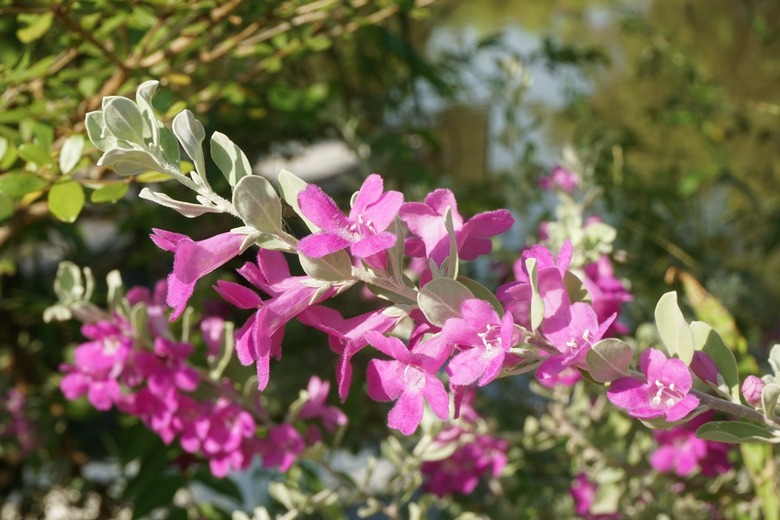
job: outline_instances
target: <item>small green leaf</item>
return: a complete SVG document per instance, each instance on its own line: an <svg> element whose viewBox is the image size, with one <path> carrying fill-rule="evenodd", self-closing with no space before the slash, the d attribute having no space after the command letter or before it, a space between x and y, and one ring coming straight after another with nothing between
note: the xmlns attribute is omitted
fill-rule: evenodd
<svg viewBox="0 0 780 520"><path fill-rule="evenodd" d="M71 172L82 156L84 145L84 139L82 135L77 134L67 138L63 144L59 158L59 166L62 174L67 174Z"/></svg>
<svg viewBox="0 0 780 520"><path fill-rule="evenodd" d="M31 174L21 173L10 173L0 177L0 193L4 194L12 199L19 199L28 193L43 190L49 183L41 178Z"/></svg>
<svg viewBox="0 0 780 520"><path fill-rule="evenodd" d="M704 351L713 361L718 369L718 371L729 388L732 396L738 400L740 396L739 385L739 378L738 369L735 357L731 350L726 346L721 337L714 329L707 324L699 321L693 321L690 326L694 339L694 349Z"/></svg>
<svg viewBox="0 0 780 520"><path fill-rule="evenodd" d="M771 349L768 357L768 361L776 377L780 377L780 344L774 344Z"/></svg>
<svg viewBox="0 0 780 520"><path fill-rule="evenodd" d="M135 176L134 181L138 183L155 183L164 182L172 179L172 176L170 174L154 171L146 171Z"/></svg>
<svg viewBox="0 0 780 520"><path fill-rule="evenodd" d="M18 21L26 25L17 31L16 34L20 42L27 44L39 39L51 28L54 16L54 12L48 12L41 14L19 14Z"/></svg>
<svg viewBox="0 0 780 520"><path fill-rule="evenodd" d="M11 197L4 193L0 192L0 222L4 221L10 217L14 214L14 203Z"/></svg>
<svg viewBox="0 0 780 520"><path fill-rule="evenodd" d="M153 156L146 151L138 150L126 150L114 148L105 152L98 160L97 165L111 167L118 175L136 175L151 170L157 170L162 168Z"/></svg>
<svg viewBox="0 0 780 520"><path fill-rule="evenodd" d="M417 301L420 309L428 320L436 326L442 327L448 319L461 316L461 304L468 299L474 298L473 294L466 286L461 283L446 277L439 277L428 282L418 293Z"/></svg>
<svg viewBox="0 0 780 520"><path fill-rule="evenodd" d="M170 129L166 127L159 128L160 140L160 147L162 150L164 159L170 164L174 166L176 169L180 169L180 148L179 143L174 134Z"/></svg>
<svg viewBox="0 0 780 520"><path fill-rule="evenodd" d="M780 442L780 438L774 436L770 430L765 426L752 423L733 421L716 421L706 423L698 428L696 432L696 437L701 439L736 444L756 442L761 443L776 443Z"/></svg>
<svg viewBox="0 0 780 520"><path fill-rule="evenodd" d="M319 227L314 224L303 215L300 208L297 200L298 194L304 190L308 184L304 181L287 170L281 170L277 177L277 182L279 187L279 191L284 200L295 212L303 221L312 233L319 231Z"/></svg>
<svg viewBox="0 0 780 520"><path fill-rule="evenodd" d="M599 382L610 382L620 377L626 376L633 357L633 351L630 345L618 339L611 338L600 341L592 345L586 356L586 361L590 375L595 380Z"/></svg>
<svg viewBox="0 0 780 520"><path fill-rule="evenodd" d="M531 321L532 331L536 331L541 324L544 318L545 310L544 302L540 294L538 283L538 275L536 262L536 258L528 258L525 263L529 278L529 282L532 290L530 315Z"/></svg>
<svg viewBox="0 0 780 520"><path fill-rule="evenodd" d="M5 155L9 148L9 142L7 138L0 136L0 162L2 162Z"/></svg>
<svg viewBox="0 0 780 520"><path fill-rule="evenodd" d="M101 151L105 152L114 147L118 140L106 130L102 111L94 111L86 114L85 121L88 137L92 144Z"/></svg>
<svg viewBox="0 0 780 520"><path fill-rule="evenodd" d="M203 126L194 116L190 110L184 110L175 117L172 123L172 129L176 137L179 141L186 154L193 160L196 171L201 174L201 178L205 178L205 161L202 146L206 134Z"/></svg>
<svg viewBox="0 0 780 520"><path fill-rule="evenodd" d="M116 138L140 145L145 147L144 138L144 120L138 106L131 100L127 98L119 96L108 96L103 99L103 116L105 125L109 132Z"/></svg>
<svg viewBox="0 0 780 520"><path fill-rule="evenodd" d="M144 129L144 137L151 139L154 144L159 144L160 140L159 129L152 104L152 100L160 81L152 80L143 82L137 89L136 94L136 103L145 122Z"/></svg>
<svg viewBox="0 0 780 520"><path fill-rule="evenodd" d="M461 283L471 291L475 297L486 301L490 303L501 318L505 312L505 311L499 300L491 290L473 279L463 276L458 276L457 281Z"/></svg>
<svg viewBox="0 0 780 520"><path fill-rule="evenodd" d="M563 278L564 285L566 288L567 293L572 303L577 302L583 302L590 301L590 296L582 280L571 271L566 271Z"/></svg>
<svg viewBox="0 0 780 520"><path fill-rule="evenodd" d="M232 202L235 209L246 225L250 226L264 233L273 234L279 234L282 228L282 212L281 201L270 182L262 176L248 175L240 179L234 188Z"/></svg>
<svg viewBox="0 0 780 520"><path fill-rule="evenodd" d="M251 166L246 156L240 148L235 144L225 135L219 132L215 132L211 137L210 146L210 150L212 158L231 186L235 186L241 178L251 174Z"/></svg>
<svg viewBox="0 0 780 520"><path fill-rule="evenodd" d="M307 257L301 254L298 255L301 265L305 273L315 279L324 281L337 282L348 280L351 278L351 270L352 266L350 258L346 251L342 250L316 259Z"/></svg>
<svg viewBox="0 0 780 520"><path fill-rule="evenodd" d="M689 365L693 357L694 345L693 334L680 309L677 302L677 293L673 291L665 294L660 298L655 310L655 322L660 336L670 356L676 356L684 362Z"/></svg>
<svg viewBox="0 0 780 520"><path fill-rule="evenodd" d="M26 162L35 164L39 167L52 163L52 156L43 148L37 144L25 143L19 146L19 156Z"/></svg>
<svg viewBox="0 0 780 520"><path fill-rule="evenodd" d="M129 187L128 183L120 182L107 184L92 192L90 197L90 201L97 204L102 203L113 203L123 198L127 192Z"/></svg>
<svg viewBox="0 0 780 520"><path fill-rule="evenodd" d="M54 285L54 291L61 303L68 304L82 300L85 293L85 288L82 279L82 273L80 268L74 263L67 261L62 261L59 265L55 278Z"/></svg>
<svg viewBox="0 0 780 520"><path fill-rule="evenodd" d="M772 421L776 422L777 418L776 409L777 403L780 396L780 385L773 383L769 383L762 389L761 398L762 408L766 417Z"/></svg>
<svg viewBox="0 0 780 520"><path fill-rule="evenodd" d="M84 205L85 197L82 185L70 178L65 178L53 185L50 190L48 196L49 210L55 217L64 222L71 223L75 221Z"/></svg>

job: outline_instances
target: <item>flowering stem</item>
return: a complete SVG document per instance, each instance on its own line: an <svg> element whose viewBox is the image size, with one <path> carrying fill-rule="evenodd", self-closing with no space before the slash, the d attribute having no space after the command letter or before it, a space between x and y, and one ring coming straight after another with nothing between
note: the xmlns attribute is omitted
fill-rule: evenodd
<svg viewBox="0 0 780 520"><path fill-rule="evenodd" d="M746 419L763 423L767 422L765 416L753 409L743 405L725 400L697 390L692 390L689 392L699 398L700 402L712 409L717 410Z"/></svg>
<svg viewBox="0 0 780 520"><path fill-rule="evenodd" d="M367 284L373 285L391 292L404 298L416 304L417 300L417 292L403 284L393 283L393 280L379 277L367 270L353 266L351 271L352 277L356 280L361 281Z"/></svg>

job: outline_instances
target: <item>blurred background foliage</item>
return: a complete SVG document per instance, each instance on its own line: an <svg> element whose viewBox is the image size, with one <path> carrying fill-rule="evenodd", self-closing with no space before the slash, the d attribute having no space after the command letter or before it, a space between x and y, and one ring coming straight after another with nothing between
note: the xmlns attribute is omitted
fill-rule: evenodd
<svg viewBox="0 0 780 520"><path fill-rule="evenodd" d="M412 200L437 187L452 188L464 214L505 206L521 217L520 229L505 241L500 256L510 262L535 235L537 222L553 211L535 181L553 166L565 142L576 148L603 195L593 209L618 229L619 275L630 281L635 300L628 309L631 328L647 321L659 296L688 273L728 308L752 353L760 360L779 333L780 255L780 59L780 3L763 0L618 1L614 0L465 1L443 0L193 1L0 1L0 394L14 388L27 397L27 411L39 434L34 450L25 450L13 441L0 441L0 497L22 496L22 509L42 516L42 495L55 488L80 490L80 500L99 495L101 517L134 500L138 512L168 502L177 488L196 479L233 496L239 492L198 470L181 471L176 482L160 485L160 466L181 456L137 424L63 400L57 385L56 370L80 335L75 326L42 324L41 313L54 299L51 284L59 259L90 265L100 281L110 269L120 269L127 283L150 285L168 273L171 261L146 239L151 227L161 227L203 238L232 225L217 218L192 221L136 199L141 185L165 180L156 175L119 178L94 165L99 154L87 143L81 151L72 136L84 134L83 119L106 95L131 95L144 79L161 80L155 108L168 120L184 107L193 110L209 132L221 130L242 147L253 161L271 157L285 162L313 143L337 140L349 152L350 162L339 182L352 189L369 172L378 171ZM499 510L560 511L551 501L569 488L565 441L550 441L558 450L517 455L526 464L504 483L513 503L498 503ZM526 416L542 405L536 396L518 403L516 393L528 384L503 381L481 397L480 408L504 430L522 433ZM384 413L354 393L344 408L355 426L347 444L352 450L385 436ZM298 377L273 380L268 392L289 404L312 372L331 377L315 348L301 349ZM84 477L84 463L112 458L143 465L119 495L105 482ZM305 330L290 329L289 342L317 343ZM528 497L525 484L542 482L544 491ZM472 510L489 507L471 500L451 507ZM365 303L344 300L345 315ZM498 284L497 270L480 275Z"/></svg>

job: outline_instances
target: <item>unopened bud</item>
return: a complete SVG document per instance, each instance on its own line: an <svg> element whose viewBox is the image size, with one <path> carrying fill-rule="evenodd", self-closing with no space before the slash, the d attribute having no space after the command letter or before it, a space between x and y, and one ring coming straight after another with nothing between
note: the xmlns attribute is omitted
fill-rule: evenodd
<svg viewBox="0 0 780 520"><path fill-rule="evenodd" d="M690 366L691 369L696 376L703 381L714 385L718 385L718 369L711 357L703 351L695 351Z"/></svg>
<svg viewBox="0 0 780 520"><path fill-rule="evenodd" d="M743 396L748 404L754 407L761 407L761 397L765 382L757 376L749 375L744 379L741 389Z"/></svg>

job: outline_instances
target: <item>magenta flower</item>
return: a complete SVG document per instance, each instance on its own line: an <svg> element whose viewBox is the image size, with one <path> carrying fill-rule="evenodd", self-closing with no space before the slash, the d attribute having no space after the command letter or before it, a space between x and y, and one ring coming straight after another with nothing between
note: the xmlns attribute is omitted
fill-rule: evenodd
<svg viewBox="0 0 780 520"><path fill-rule="evenodd" d="M330 388L330 382L321 380L318 376L312 376L309 381L307 388L308 399L304 404L298 413L298 418L305 420L319 418L328 431L333 432L338 427L346 425L347 421L347 417L342 410L334 406L327 405L326 401Z"/></svg>
<svg viewBox="0 0 780 520"><path fill-rule="evenodd" d="M403 201L403 195L396 191L383 192L383 180L379 175L373 174L367 177L356 196L348 217L344 215L333 200L318 186L310 184L298 196L298 202L302 212L309 220L322 230L305 237L298 243L298 251L311 258L319 258L348 247L353 256L363 258L382 252L395 244L397 237L386 230L397 215Z"/></svg>
<svg viewBox="0 0 780 520"><path fill-rule="evenodd" d="M447 320L438 339L434 338L432 342L440 341L460 348L461 352L455 355L448 363L447 372L450 376L450 384L460 386L469 385L478 380L478 385L483 386L495 379L498 375L510 348L520 341L520 332L515 329L512 315L507 311L501 319L488 302L477 299L468 299L461 306L461 318L451 318Z"/></svg>
<svg viewBox="0 0 780 520"><path fill-rule="evenodd" d="M669 422L679 421L685 417L699 405L699 398L689 393L692 386L692 377L688 367L683 361L675 358L668 359L662 351L650 348L643 352L640 358L640 368L646 378L646 382L632 377L620 378L612 382L606 396L614 405L624 409L632 416L641 419L651 419L663 417Z"/></svg>
<svg viewBox="0 0 780 520"><path fill-rule="evenodd" d="M744 380L741 389L742 394L748 404L759 409L761 405L761 395L766 383L759 377L752 375L748 375Z"/></svg>
<svg viewBox="0 0 780 520"><path fill-rule="evenodd" d="M621 518L621 515L617 513L605 513L597 514L591 513L591 509L595 500L598 488L596 484L588 479L584 473L579 473L573 482L570 489L570 493L574 502L575 514L580 518L588 520L617 520Z"/></svg>
<svg viewBox="0 0 780 520"><path fill-rule="evenodd" d="M286 424L281 424L270 429L268 435L267 439L259 441L261 448L263 467L268 468L276 466L282 472L286 472L292 465L295 461L298 455L304 451L305 447L304 439L293 426Z"/></svg>
<svg viewBox="0 0 780 520"><path fill-rule="evenodd" d="M408 436L416 430L423 416L425 400L429 403L432 410L440 419L445 420L449 414L449 398L443 384L435 375L443 361L424 355L421 351L425 345L418 343L409 349L397 338L384 336L376 331L365 334L370 344L394 360L370 360L367 372L368 396L377 401L397 401L388 416L388 426Z"/></svg>
<svg viewBox="0 0 780 520"><path fill-rule="evenodd" d="M136 352L133 358L136 367L140 374L146 381L150 390L157 395L165 395L169 390L177 388L187 392L195 391L200 380L198 372L192 367L186 363L186 359L195 350L192 345L185 343L177 343L158 336L154 341L154 352L142 351Z"/></svg>
<svg viewBox="0 0 780 520"><path fill-rule="evenodd" d="M441 497L450 494L462 494L467 495L473 492L481 480L486 477L498 478L507 463L506 452L510 444L505 440L464 430L459 427L450 427L440 431L433 443L442 446L450 444L459 445L447 459L423 462L421 470L425 478L424 489Z"/></svg>
<svg viewBox="0 0 780 520"><path fill-rule="evenodd" d="M608 255L603 255L595 262L584 267L585 276L583 282L591 299L591 304L600 322L613 315L620 316L623 304L632 300L633 298L622 281L614 276L614 270ZM608 337L620 334L625 334L630 331L626 326L615 320L604 334Z"/></svg>
<svg viewBox="0 0 780 520"><path fill-rule="evenodd" d="M547 357L538 368L536 374L539 382L545 386L552 387L555 383L572 384L580 379L580 373L573 369L580 368L586 368L585 357L591 346L602 338L605 332L614 320L614 315L599 325L596 313L589 304L578 302L571 305L568 313L559 313L548 320L543 321L541 328L543 334L562 354Z"/></svg>
<svg viewBox="0 0 780 520"><path fill-rule="evenodd" d="M705 476L714 477L729 470L731 466L728 457L730 446L726 444L713 441L708 441L697 438L694 434L698 427L711 420L711 413L706 413L698 416L687 423L673 427L668 430L657 430L652 433L659 446L651 455L650 464L656 471L669 473L673 472L682 477L689 475L699 468Z"/></svg>
<svg viewBox="0 0 780 520"><path fill-rule="evenodd" d="M122 396L119 381L132 348L132 340L124 336L121 326L106 320L95 324L84 325L81 330L85 337L94 340L80 345L74 351L75 365L62 364L60 368L65 374L60 383L60 388L67 399L72 400L86 394L90 403L97 409L103 411L110 409Z"/></svg>
<svg viewBox="0 0 780 520"><path fill-rule="evenodd" d="M569 193L577 189L579 187L580 181L579 176L575 173L568 170L560 166L556 166L549 175L539 179L539 186L548 191L554 191L556 188Z"/></svg>
<svg viewBox="0 0 780 520"><path fill-rule="evenodd" d="M399 217L406 223L408 228L416 237L408 239L405 245L406 253L412 256L422 256L435 261L438 266L449 256L450 240L445 224L445 214L448 207L451 213L459 257L465 260L475 260L478 256L490 253L492 246L490 238L506 231L513 225L513 219L509 211L504 209L479 213L466 222L457 210L457 203L452 192L446 189L439 189L427 195L424 202L412 202L404 204L400 210Z"/></svg>
<svg viewBox="0 0 780 520"><path fill-rule="evenodd" d="M306 310L314 303L321 302L337 293L338 289L331 288L324 292L315 302L311 301L319 289L308 276L290 276L288 264L281 252L260 249L258 253L256 264L247 263L237 271L248 281L272 298L264 300L252 290L237 283L220 280L215 287L216 291L229 302L242 309L256 309L256 311L236 333L236 351L240 362L245 365L257 362L258 388L263 391L268 383L271 357L281 358L281 344L286 323Z"/></svg>
<svg viewBox="0 0 780 520"><path fill-rule="evenodd" d="M153 234L149 236L157 246L164 250L174 252L174 268L168 279L168 292L166 300L173 310L170 320L174 320L180 316L193 293L196 281L224 264L239 254L245 236L228 232L197 242L184 235L159 229L153 229Z"/></svg>

